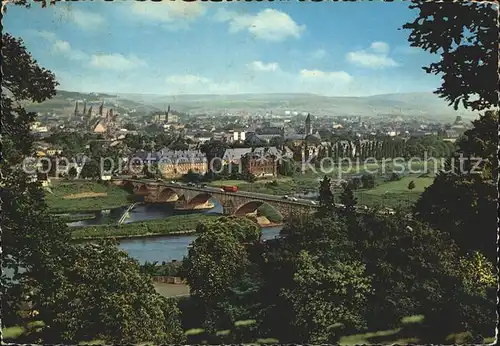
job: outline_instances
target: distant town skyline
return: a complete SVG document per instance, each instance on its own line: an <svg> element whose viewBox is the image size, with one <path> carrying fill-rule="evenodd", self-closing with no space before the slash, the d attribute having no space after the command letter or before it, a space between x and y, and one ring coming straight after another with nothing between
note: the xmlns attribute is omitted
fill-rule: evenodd
<svg viewBox="0 0 500 346"><path fill-rule="evenodd" d="M4 21L5 32L22 37L27 48L42 65L55 73L61 89L82 92L156 94L178 95L183 94L300 93L309 93L328 96L363 96L415 92L431 92L440 85L440 77L426 74L421 67L440 58L410 47L407 38L409 32L397 29L415 17L416 13L408 8L408 3L384 3L380 2L360 3L239 3L133 2L107 3L98 1L61 3L44 9L38 4L33 4L29 10L18 6L9 6Z"/></svg>

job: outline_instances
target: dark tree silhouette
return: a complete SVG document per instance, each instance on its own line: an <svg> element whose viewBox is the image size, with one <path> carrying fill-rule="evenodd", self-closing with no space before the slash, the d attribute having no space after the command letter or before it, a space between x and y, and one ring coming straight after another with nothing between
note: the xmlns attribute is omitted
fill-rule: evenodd
<svg viewBox="0 0 500 346"><path fill-rule="evenodd" d="M465 108L481 110L496 106L498 102L497 86L498 82L498 13L493 4L484 2L431 2L420 0L412 0L411 9L419 9L419 14L413 22L405 24L402 28L412 30L408 39L412 47L419 47L432 53L437 53L441 55L441 60L423 68L427 73L442 74L442 85L434 92L447 101L457 109L461 102Z"/></svg>

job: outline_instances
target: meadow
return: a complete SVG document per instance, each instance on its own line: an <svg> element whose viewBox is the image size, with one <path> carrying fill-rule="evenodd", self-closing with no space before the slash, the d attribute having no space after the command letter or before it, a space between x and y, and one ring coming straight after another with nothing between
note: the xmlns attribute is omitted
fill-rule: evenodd
<svg viewBox="0 0 500 346"><path fill-rule="evenodd" d="M127 205L131 203L129 194L124 190L112 184L101 183L89 181L60 181L54 180L46 192L46 200L50 213L64 213L88 211L93 211L116 208Z"/></svg>

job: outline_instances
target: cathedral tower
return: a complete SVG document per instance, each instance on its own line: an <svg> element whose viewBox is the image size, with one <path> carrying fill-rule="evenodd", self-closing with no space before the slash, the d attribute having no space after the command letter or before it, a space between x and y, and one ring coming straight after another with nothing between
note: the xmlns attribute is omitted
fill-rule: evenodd
<svg viewBox="0 0 500 346"><path fill-rule="evenodd" d="M307 136L312 134L311 117L309 113L308 113L307 117L305 121L305 135Z"/></svg>

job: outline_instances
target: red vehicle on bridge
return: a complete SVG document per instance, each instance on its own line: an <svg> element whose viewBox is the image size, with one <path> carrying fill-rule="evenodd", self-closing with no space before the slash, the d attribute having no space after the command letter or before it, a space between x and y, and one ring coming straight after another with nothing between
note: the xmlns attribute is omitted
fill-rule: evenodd
<svg viewBox="0 0 500 346"><path fill-rule="evenodd" d="M238 187L236 186L222 186L222 190L224 190L226 192L236 192L238 191Z"/></svg>

